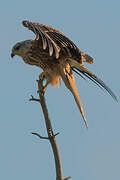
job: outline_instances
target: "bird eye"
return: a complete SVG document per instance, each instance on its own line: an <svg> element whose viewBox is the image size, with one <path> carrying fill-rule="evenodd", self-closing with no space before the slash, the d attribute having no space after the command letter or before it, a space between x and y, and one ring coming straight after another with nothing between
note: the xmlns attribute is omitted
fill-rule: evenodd
<svg viewBox="0 0 120 180"><path fill-rule="evenodd" d="M20 46L21 45L17 45L15 48L15 50L19 50Z"/></svg>

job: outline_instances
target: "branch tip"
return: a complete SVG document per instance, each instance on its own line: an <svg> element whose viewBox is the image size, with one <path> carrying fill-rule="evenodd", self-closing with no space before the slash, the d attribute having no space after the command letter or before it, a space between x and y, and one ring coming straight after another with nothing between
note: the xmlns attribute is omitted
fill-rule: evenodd
<svg viewBox="0 0 120 180"><path fill-rule="evenodd" d="M29 101L35 101L40 102L40 99L34 98L35 97L31 95L31 99L30 97Z"/></svg>
<svg viewBox="0 0 120 180"><path fill-rule="evenodd" d="M59 132L55 134L54 133L54 137L60 134Z"/></svg>
<svg viewBox="0 0 120 180"><path fill-rule="evenodd" d="M49 140L49 138L48 137L44 137L37 133L32 132L32 134L40 138L41 139L45 139Z"/></svg>
<svg viewBox="0 0 120 180"><path fill-rule="evenodd" d="M73 177L69 176L65 178L62 180L67 180Z"/></svg>

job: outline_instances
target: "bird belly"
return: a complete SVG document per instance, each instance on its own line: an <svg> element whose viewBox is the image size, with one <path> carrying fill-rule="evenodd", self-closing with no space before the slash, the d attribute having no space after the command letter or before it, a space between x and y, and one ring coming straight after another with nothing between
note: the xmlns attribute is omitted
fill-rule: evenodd
<svg viewBox="0 0 120 180"><path fill-rule="evenodd" d="M59 87L60 85L60 77L59 73L58 73L56 68L53 69L49 68L44 71L45 73L45 75L47 83L48 84L52 84L50 85L55 86Z"/></svg>

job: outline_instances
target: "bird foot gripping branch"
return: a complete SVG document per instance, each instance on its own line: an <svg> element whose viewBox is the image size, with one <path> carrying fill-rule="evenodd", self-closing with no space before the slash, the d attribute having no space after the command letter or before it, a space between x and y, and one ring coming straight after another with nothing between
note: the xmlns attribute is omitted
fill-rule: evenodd
<svg viewBox="0 0 120 180"><path fill-rule="evenodd" d="M45 72L42 72L39 76L39 80L37 80L38 84L39 89L38 87L39 91L38 89L37 93L41 93L43 96L47 88L48 83L47 85L47 82L44 86L43 84L43 80L44 81L46 77L45 76ZM41 86L41 84L42 84L42 85Z"/></svg>

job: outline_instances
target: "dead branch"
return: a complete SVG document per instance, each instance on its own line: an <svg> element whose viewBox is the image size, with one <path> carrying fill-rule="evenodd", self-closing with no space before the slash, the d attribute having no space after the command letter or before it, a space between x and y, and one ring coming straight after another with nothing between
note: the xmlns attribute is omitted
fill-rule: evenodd
<svg viewBox="0 0 120 180"><path fill-rule="evenodd" d="M52 148L55 162L56 172L56 180L66 180L72 177L69 176L63 179L62 170L60 156L59 150L56 142L55 136L59 134L59 133L54 134L53 131L50 119L48 112L44 95L45 91L43 84L43 80L45 79L40 79L36 82L38 82L38 88L39 98L41 99L37 99L32 96L31 97L30 101L36 101L40 103L41 105L44 116L46 126L48 137L44 137L40 135L37 133L32 133L32 134L37 136L41 139L45 139L49 140L50 143Z"/></svg>

